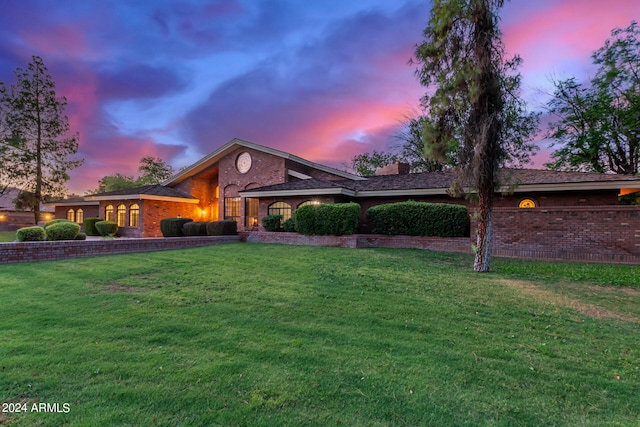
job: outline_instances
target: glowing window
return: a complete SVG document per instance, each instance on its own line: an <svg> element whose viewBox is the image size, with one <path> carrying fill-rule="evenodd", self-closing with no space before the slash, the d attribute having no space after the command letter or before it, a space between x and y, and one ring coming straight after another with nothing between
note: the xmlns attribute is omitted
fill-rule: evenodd
<svg viewBox="0 0 640 427"><path fill-rule="evenodd" d="M288 203L282 202L276 202L268 206L268 215L282 215L282 222L286 221L287 219L291 218L291 207Z"/></svg>
<svg viewBox="0 0 640 427"><path fill-rule="evenodd" d="M71 221L75 221L75 211L72 209L68 209L67 212L67 216L66 214L67 220Z"/></svg>
<svg viewBox="0 0 640 427"><path fill-rule="evenodd" d="M84 220L84 215L83 208L82 210L81 208L76 211L76 216L75 220L78 224L82 224Z"/></svg>
<svg viewBox="0 0 640 427"><path fill-rule="evenodd" d="M225 220L231 220L235 221L239 223L240 221L240 209L241 197L225 197L224 200L224 216Z"/></svg>
<svg viewBox="0 0 640 427"><path fill-rule="evenodd" d="M126 216L126 207L124 204L120 204L117 208L117 224L120 228L125 226Z"/></svg>
<svg viewBox="0 0 640 427"><path fill-rule="evenodd" d="M531 199L522 199L519 204L519 208L535 208L536 206L536 202Z"/></svg>
<svg viewBox="0 0 640 427"><path fill-rule="evenodd" d="M139 225L139 205L137 204L132 204L129 209L129 226L132 227L138 227Z"/></svg>
<svg viewBox="0 0 640 427"><path fill-rule="evenodd" d="M105 208L105 220L108 221L114 221L114 209L113 205L107 205Z"/></svg>

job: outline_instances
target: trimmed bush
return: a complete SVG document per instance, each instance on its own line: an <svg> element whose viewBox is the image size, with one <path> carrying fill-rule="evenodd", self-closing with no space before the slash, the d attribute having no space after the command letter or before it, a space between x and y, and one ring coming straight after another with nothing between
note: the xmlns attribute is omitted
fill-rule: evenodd
<svg viewBox="0 0 640 427"><path fill-rule="evenodd" d="M268 215L263 217L261 221L263 226L265 230L271 232L275 232L282 231L282 224L283 215Z"/></svg>
<svg viewBox="0 0 640 427"><path fill-rule="evenodd" d="M367 210L366 214L367 218L372 224L374 233L393 235L404 235L450 237L462 237L469 236L470 224L467 208L461 205L441 203L439 204L409 201L375 206Z"/></svg>
<svg viewBox="0 0 640 427"><path fill-rule="evenodd" d="M48 222L44 223L42 227L46 230L45 231L51 226L56 224L63 223L75 223L71 221L66 219L55 219Z"/></svg>
<svg viewBox="0 0 640 427"><path fill-rule="evenodd" d="M211 236L230 235L237 235L237 222L232 220L225 220L221 221L212 222L208 223L206 229L207 235Z"/></svg>
<svg viewBox="0 0 640 427"><path fill-rule="evenodd" d="M177 237L184 236L183 229L184 224L194 221L190 218L163 218L160 223L160 228L162 233L164 237Z"/></svg>
<svg viewBox="0 0 640 427"><path fill-rule="evenodd" d="M207 228L208 222L197 222L191 221L193 222L188 222L183 225L183 234L186 236L207 236Z"/></svg>
<svg viewBox="0 0 640 427"><path fill-rule="evenodd" d="M299 233L307 235L347 235L355 233L358 225L361 208L359 204L355 203L336 203L332 204L306 205L299 208L295 211L295 228Z"/></svg>
<svg viewBox="0 0 640 427"><path fill-rule="evenodd" d="M87 235L84 233L78 233L78 234L75 238L74 240L85 240L87 239Z"/></svg>
<svg viewBox="0 0 640 427"><path fill-rule="evenodd" d="M69 240L74 240L78 234L80 229L80 225L74 222L67 221L65 222L59 222L52 224L45 228L46 238L48 241Z"/></svg>
<svg viewBox="0 0 640 427"><path fill-rule="evenodd" d="M101 236L106 237L115 237L118 229L117 223L112 221L100 221L95 223L96 229Z"/></svg>
<svg viewBox="0 0 640 427"><path fill-rule="evenodd" d="M34 241L44 241L46 236L44 228L39 226L33 226L31 227L26 227L18 229L16 233L16 237L19 242Z"/></svg>
<svg viewBox="0 0 640 427"><path fill-rule="evenodd" d="M85 218L83 223L84 227L84 232L85 232L87 236L99 236L100 234L96 228L95 223L105 220L101 218L93 218L89 217L91 218Z"/></svg>
<svg viewBox="0 0 640 427"><path fill-rule="evenodd" d="M294 232L296 231L295 226L295 220L293 217L288 219L282 223L283 230L286 232Z"/></svg>

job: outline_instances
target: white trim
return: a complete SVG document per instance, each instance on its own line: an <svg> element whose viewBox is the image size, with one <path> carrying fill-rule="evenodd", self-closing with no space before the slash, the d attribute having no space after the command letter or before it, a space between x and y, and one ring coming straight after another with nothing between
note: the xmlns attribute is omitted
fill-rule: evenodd
<svg viewBox="0 0 640 427"><path fill-rule="evenodd" d="M330 195L343 195L353 197L358 197L355 191L340 187L333 187L331 188L308 189L304 190L284 190L262 191L255 192L247 191L240 191L239 194L243 197L255 198L274 197L303 196Z"/></svg>
<svg viewBox="0 0 640 427"><path fill-rule="evenodd" d="M576 191L583 190L585 191L600 190L627 188L637 188L640 192L640 181L631 180L629 181L592 181L578 182L556 183L530 184L518 184L513 188L509 186L502 186L495 191L500 192L516 192L539 191L548 191L552 192L563 191ZM634 187L634 183L637 187Z"/></svg>
<svg viewBox="0 0 640 427"><path fill-rule="evenodd" d="M365 180L366 178L362 177L343 171L309 161L291 154L236 138L230 141L193 164L187 167L161 184L165 186L178 183L206 169L225 155L239 147L244 147L276 156L325 172L348 179L357 180Z"/></svg>
<svg viewBox="0 0 640 427"><path fill-rule="evenodd" d="M299 179L304 180L312 179L312 177L308 175L292 170L288 170L288 175Z"/></svg>
<svg viewBox="0 0 640 427"><path fill-rule="evenodd" d="M63 200L61 201L56 201L45 203L47 204L57 206L76 206L80 205L91 206L98 206L99 202L98 201L94 201L84 200L85 201L78 200L74 201L68 200Z"/></svg>
<svg viewBox="0 0 640 427"><path fill-rule="evenodd" d="M183 198L179 197L163 196L144 194L125 194L123 195L97 196L87 196L91 198L91 200L105 201L116 200L150 200L165 201L186 203L199 204L199 199Z"/></svg>

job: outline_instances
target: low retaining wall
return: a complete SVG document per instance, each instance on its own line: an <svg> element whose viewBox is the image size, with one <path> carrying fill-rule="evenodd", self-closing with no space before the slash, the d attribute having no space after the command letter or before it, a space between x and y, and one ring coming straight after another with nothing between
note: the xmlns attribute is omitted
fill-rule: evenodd
<svg viewBox="0 0 640 427"><path fill-rule="evenodd" d="M188 248L236 242L241 242L241 236L200 236L173 238L118 239L108 239L77 241L22 242L12 243L0 243L0 264L35 261L52 260L101 255L123 254Z"/></svg>

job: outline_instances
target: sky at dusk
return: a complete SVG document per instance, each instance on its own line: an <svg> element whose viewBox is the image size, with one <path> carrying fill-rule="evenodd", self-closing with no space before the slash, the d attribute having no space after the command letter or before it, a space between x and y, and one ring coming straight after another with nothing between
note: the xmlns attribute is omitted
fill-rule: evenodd
<svg viewBox="0 0 640 427"><path fill-rule="evenodd" d="M425 0L165 0L143 1L117 0L3 0L0 6L0 80L8 85L15 82L13 71L18 67L26 68L33 54L42 57L56 83L57 94L68 98L67 112L72 130L80 134L79 156L85 159L85 165L71 172L70 191L79 194L96 187L99 178L118 172L136 176L139 158L149 155L163 158L177 169L194 162L235 137L295 154L306 159L341 168L356 154L393 148L402 118L419 111L419 100L426 90L418 84L409 61L427 23L432 2ZM511 0L501 11L503 39L508 55L518 54L524 59L522 92L531 110L542 111L552 89L551 79L573 77L584 82L595 74L590 55L604 43L613 28L626 28L632 20L640 20L639 0ZM531 167L542 168L546 158L544 149Z"/></svg>

